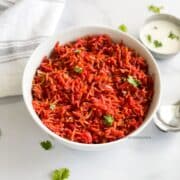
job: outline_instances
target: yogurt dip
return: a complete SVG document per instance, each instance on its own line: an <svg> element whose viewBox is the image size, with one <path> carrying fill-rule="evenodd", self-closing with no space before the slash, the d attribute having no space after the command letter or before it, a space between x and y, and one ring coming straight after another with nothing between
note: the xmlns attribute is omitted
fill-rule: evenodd
<svg viewBox="0 0 180 180"><path fill-rule="evenodd" d="M164 54L168 54L175 53L180 51L180 26L179 26L174 23L167 20L155 20L147 23L142 29L140 35L141 41L151 50L160 53Z"/></svg>

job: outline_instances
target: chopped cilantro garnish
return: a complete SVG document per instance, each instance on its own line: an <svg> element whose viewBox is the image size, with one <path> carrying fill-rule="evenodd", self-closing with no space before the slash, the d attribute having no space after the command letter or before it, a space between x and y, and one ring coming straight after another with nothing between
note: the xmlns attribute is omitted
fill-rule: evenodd
<svg viewBox="0 0 180 180"><path fill-rule="evenodd" d="M173 39L179 40L180 38L179 36L175 34L171 31L168 36L168 38Z"/></svg>
<svg viewBox="0 0 180 180"><path fill-rule="evenodd" d="M43 141L40 143L41 147L45 149L46 150L50 150L52 148L52 144L48 139L47 141Z"/></svg>
<svg viewBox="0 0 180 180"><path fill-rule="evenodd" d="M108 126L111 126L113 124L114 120L114 118L110 115L105 115L104 117L103 115L104 124Z"/></svg>
<svg viewBox="0 0 180 180"><path fill-rule="evenodd" d="M78 66L75 66L74 68L74 72L79 73L79 74L82 73L83 70L84 69Z"/></svg>
<svg viewBox="0 0 180 180"><path fill-rule="evenodd" d="M120 30L124 32L127 32L128 30L127 26L123 24L122 24L118 27L119 29Z"/></svg>
<svg viewBox="0 0 180 180"><path fill-rule="evenodd" d="M73 51L77 54L78 54L82 51L79 49L77 49Z"/></svg>
<svg viewBox="0 0 180 180"><path fill-rule="evenodd" d="M136 79L131 76L128 76L127 81L132 85L135 87L138 87L140 84L140 82Z"/></svg>
<svg viewBox="0 0 180 180"><path fill-rule="evenodd" d="M149 5L151 6L148 6L149 11L156 13L160 13L161 9L163 9L163 6L158 7L153 5Z"/></svg>
<svg viewBox="0 0 180 180"><path fill-rule="evenodd" d="M57 169L53 171L52 176L52 180L68 180L69 176L70 176L70 172L69 169L65 168L60 168L62 169Z"/></svg>
<svg viewBox="0 0 180 180"><path fill-rule="evenodd" d="M152 41L151 35L149 34L146 36L148 41L149 42L151 43Z"/></svg>
<svg viewBox="0 0 180 180"><path fill-rule="evenodd" d="M157 48L162 47L163 44L161 44L163 43L157 40L154 40L153 42L155 47Z"/></svg>
<svg viewBox="0 0 180 180"><path fill-rule="evenodd" d="M53 110L55 109L56 105L54 104L50 104L50 109Z"/></svg>

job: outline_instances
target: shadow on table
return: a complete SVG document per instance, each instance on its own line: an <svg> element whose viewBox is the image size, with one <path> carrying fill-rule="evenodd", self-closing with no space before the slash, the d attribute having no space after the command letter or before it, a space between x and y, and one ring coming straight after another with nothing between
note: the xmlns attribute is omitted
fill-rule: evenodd
<svg viewBox="0 0 180 180"><path fill-rule="evenodd" d="M0 98L0 105L10 104L18 102L23 100L22 96L20 95L16 96L4 97Z"/></svg>

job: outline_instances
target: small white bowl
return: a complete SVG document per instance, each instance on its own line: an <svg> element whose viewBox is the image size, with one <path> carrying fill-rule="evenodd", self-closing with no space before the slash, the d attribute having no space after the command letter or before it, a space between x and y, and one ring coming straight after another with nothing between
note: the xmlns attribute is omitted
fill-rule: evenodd
<svg viewBox="0 0 180 180"><path fill-rule="evenodd" d="M70 29L64 32L62 32L56 35L40 45L34 52L30 58L28 62L24 71L22 86L23 95L25 103L29 112L34 120L46 133L50 135L56 139L61 143L71 148L75 149L91 151L102 150L113 146L119 144L123 141L128 139L129 136L135 136L141 132L144 128L151 120L153 115L157 109L159 104L160 98L160 75L158 67L153 57L145 47L137 40L128 34L110 28L104 27L92 26L87 27L78 27ZM122 41L128 46L135 50L142 56L146 59L149 67L149 73L153 75L154 79L154 96L147 115L145 119L143 124L136 130L128 136L118 140L109 143L99 144L86 144L74 142L63 138L57 135L46 127L42 122L34 110L32 104L32 95L31 91L32 87L32 81L36 71L42 60L45 55L49 55L56 42L60 41L61 44L76 40L77 38L89 35L94 35L96 34L106 34L110 36L114 41L118 42Z"/></svg>
<svg viewBox="0 0 180 180"><path fill-rule="evenodd" d="M140 32L139 37L142 43L151 51L155 58L160 59L167 59L171 58L176 55L180 52L180 49L175 52L163 53L161 53L156 50L156 51L149 46L146 45L143 41L143 29L148 23L153 22L158 20L162 20L173 23L174 24L178 26L179 28L180 26L180 20L179 18L169 14L157 14L153 15L148 18L147 19L144 24L140 30Z"/></svg>

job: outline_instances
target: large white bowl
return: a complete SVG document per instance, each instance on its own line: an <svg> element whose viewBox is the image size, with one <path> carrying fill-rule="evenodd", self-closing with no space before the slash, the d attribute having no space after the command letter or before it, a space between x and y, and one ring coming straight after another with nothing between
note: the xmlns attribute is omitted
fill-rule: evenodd
<svg viewBox="0 0 180 180"><path fill-rule="evenodd" d="M159 104L160 98L160 75L157 64L156 64L155 60L148 50L137 40L128 34L110 28L104 27L92 26L87 27L78 27L67 30L56 35L40 45L34 52L30 58L28 62L24 71L22 86L23 95L25 103L29 112L36 123L47 133L56 139L61 143L71 148L75 149L92 151L93 150L100 150L108 148L120 143L125 140L127 140L129 136L135 136L141 132L144 128L151 120L153 115L157 109ZM80 37L88 35L94 35L96 34L106 34L110 36L114 41L118 42L122 41L128 46L135 50L142 56L146 59L149 67L149 72L154 78L154 96L147 115L142 125L128 136L118 140L109 143L101 144L84 144L71 141L58 136L50 130L43 124L38 116L34 110L32 104L32 95L31 91L32 87L32 81L36 71L42 60L45 55L49 55L56 42L60 41L61 44L66 42L73 41Z"/></svg>

